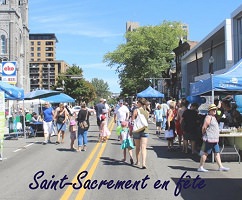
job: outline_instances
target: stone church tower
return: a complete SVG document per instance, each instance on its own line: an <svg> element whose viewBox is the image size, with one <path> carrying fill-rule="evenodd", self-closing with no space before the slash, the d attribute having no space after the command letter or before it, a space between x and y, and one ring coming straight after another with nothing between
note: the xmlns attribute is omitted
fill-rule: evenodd
<svg viewBox="0 0 242 200"><path fill-rule="evenodd" d="M0 0L0 63L3 61L17 61L17 81L16 86L23 88L26 92L30 92L29 74L28 76L29 68L29 39L28 16L28 0Z"/></svg>

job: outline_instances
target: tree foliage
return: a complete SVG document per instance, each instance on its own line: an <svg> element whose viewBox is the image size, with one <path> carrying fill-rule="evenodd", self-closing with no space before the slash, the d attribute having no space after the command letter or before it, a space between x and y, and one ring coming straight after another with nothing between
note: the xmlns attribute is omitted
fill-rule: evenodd
<svg viewBox="0 0 242 200"><path fill-rule="evenodd" d="M64 90L63 92L68 95L77 100L75 101L79 104L84 101L87 103L88 103L96 98L95 88L93 86L90 82L86 81L83 77L83 71L79 66L73 65L67 69L65 73L59 75L55 89L59 87L63 87L64 85ZM73 79L72 77L78 77ZM63 86L63 82L64 80L64 84Z"/></svg>
<svg viewBox="0 0 242 200"><path fill-rule="evenodd" d="M104 62L107 62L109 67L116 67L116 71L119 75L120 82L120 86L122 89L122 94L126 94L133 95L141 91L146 88L150 84L149 80L145 80L145 78L159 78L164 76L164 74L170 66L171 61L174 57L172 50L177 47L180 39L182 37L186 34L182 28L182 24L178 22L172 22L164 21L161 25L157 26L146 26L138 28L134 31L126 33L125 38L126 36L127 43L119 45L116 50L112 52L108 52L104 57Z"/></svg>
<svg viewBox="0 0 242 200"><path fill-rule="evenodd" d="M109 96L111 96L111 92L109 91L109 87L107 82L104 82L104 80L96 78L93 78L91 82L93 86L95 89L97 99L96 102L99 101L100 98L104 98L108 99Z"/></svg>

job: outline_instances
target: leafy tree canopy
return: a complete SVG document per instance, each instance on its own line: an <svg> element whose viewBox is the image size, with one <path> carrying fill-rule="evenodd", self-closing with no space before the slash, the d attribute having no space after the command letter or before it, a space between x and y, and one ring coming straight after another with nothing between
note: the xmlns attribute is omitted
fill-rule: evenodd
<svg viewBox="0 0 242 200"><path fill-rule="evenodd" d="M109 91L109 87L107 82L104 82L104 80L95 78L93 78L91 82L93 86L95 89L97 100L96 98L95 102L98 102L100 98L103 98L108 99L109 97L110 95L111 97L111 92Z"/></svg>
<svg viewBox="0 0 242 200"><path fill-rule="evenodd" d="M112 52L108 52L104 57L104 62L107 62L109 67L116 67L116 71L119 75L120 82L120 86L122 89L122 94L126 94L133 95L141 91L146 88L150 84L149 80L145 80L145 78L159 78L164 76L164 74L170 66L171 60L175 59L173 53L172 55L172 50L177 47L179 41L183 36L187 34L182 28L182 24L178 22L174 22L164 21L161 25L155 26L146 26L138 28L134 31L126 33L125 38L126 36L127 43L119 45L116 50Z"/></svg>
<svg viewBox="0 0 242 200"><path fill-rule="evenodd" d="M95 88L93 86L90 82L86 81L83 77L83 71L79 66L73 65L68 68L65 73L61 74L60 75L57 81L57 83L54 89L65 86L63 92L68 95L75 99L76 99L77 103L79 104L84 101L87 103L88 103L96 98Z"/></svg>

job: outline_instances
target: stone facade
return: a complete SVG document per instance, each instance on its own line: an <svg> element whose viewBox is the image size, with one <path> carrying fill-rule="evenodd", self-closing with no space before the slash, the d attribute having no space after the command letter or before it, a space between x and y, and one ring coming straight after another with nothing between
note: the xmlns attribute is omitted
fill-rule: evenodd
<svg viewBox="0 0 242 200"><path fill-rule="evenodd" d="M5 61L17 61L17 81L16 86L23 88L26 92L30 91L29 76L28 77L29 65L29 39L28 16L28 0L0 0L0 37L1 41L0 50L0 62Z"/></svg>

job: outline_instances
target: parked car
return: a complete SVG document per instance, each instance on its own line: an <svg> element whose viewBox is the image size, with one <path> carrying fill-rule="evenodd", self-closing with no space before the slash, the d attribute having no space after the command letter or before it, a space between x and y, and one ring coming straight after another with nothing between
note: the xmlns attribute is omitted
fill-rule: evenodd
<svg viewBox="0 0 242 200"><path fill-rule="evenodd" d="M81 108L81 106L75 106L71 108L71 113L73 113L71 114L76 113L77 116Z"/></svg>
<svg viewBox="0 0 242 200"><path fill-rule="evenodd" d="M73 107L72 106L71 112L73 114L75 112L77 116L81 108L81 106L75 106ZM91 108L88 108L87 106L87 108L91 114L92 115L96 114L95 109Z"/></svg>

